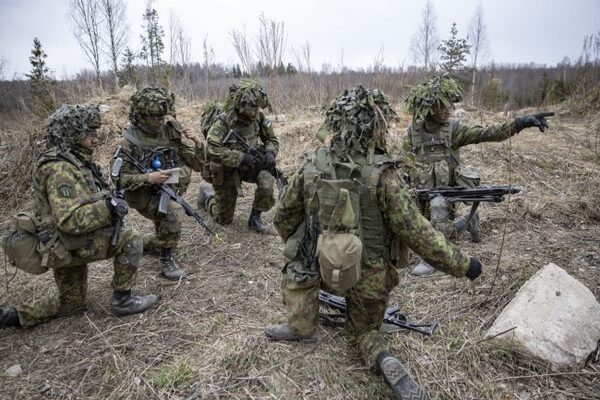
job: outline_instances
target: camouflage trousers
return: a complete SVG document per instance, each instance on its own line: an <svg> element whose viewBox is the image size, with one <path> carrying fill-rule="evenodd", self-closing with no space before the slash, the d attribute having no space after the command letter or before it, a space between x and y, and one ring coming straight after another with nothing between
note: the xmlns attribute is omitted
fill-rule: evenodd
<svg viewBox="0 0 600 400"><path fill-rule="evenodd" d="M362 275L359 281L345 296L347 307L345 327L346 336L350 347L356 349L365 364L370 367L375 368L378 354L382 351L389 350L386 338L379 330L386 310L390 292L398 283L398 273L394 267L381 261L367 265L363 264ZM294 333L305 336L311 334L317 329L319 308L318 294L320 288L328 289L317 274L316 279L307 280L305 274L296 274L294 268L287 268L292 263L288 263L285 268L282 286L283 301L286 307L288 324Z"/></svg>
<svg viewBox="0 0 600 400"><path fill-rule="evenodd" d="M222 183L217 185L213 180L213 187L215 195L207 204L206 209L217 222L225 225L230 224L233 220L238 193L237 189L236 174L233 172L225 172L223 178ZM239 179L245 182L256 183L252 208L261 212L265 212L271 209L275 204L274 191L274 178L267 170L262 170L257 174L256 179L249 178L242 168L239 170Z"/></svg>
<svg viewBox="0 0 600 400"><path fill-rule="evenodd" d="M183 209L180 205L173 201L169 201L166 214L163 214L158 211L160 198L160 194L153 194L145 206L141 206L133 205L140 214L153 221L155 229L155 235L145 236L144 241L144 249L147 251L157 251L162 248L171 249L176 248L181 236L181 225L185 214Z"/></svg>
<svg viewBox="0 0 600 400"><path fill-rule="evenodd" d="M52 269L57 288L57 293L50 297L37 300L31 303L23 304L16 307L21 325L26 328L46 322L56 317L80 313L86 310L86 302L88 263L114 257L113 266L114 272L111 286L114 291L130 291L134 286L137 274L137 269L142 252L142 237L132 229L124 228L120 233L117 245L114 249L110 246L110 236L113 229L104 229L92 234L89 242L86 246L70 252L73 261L67 265Z"/></svg>

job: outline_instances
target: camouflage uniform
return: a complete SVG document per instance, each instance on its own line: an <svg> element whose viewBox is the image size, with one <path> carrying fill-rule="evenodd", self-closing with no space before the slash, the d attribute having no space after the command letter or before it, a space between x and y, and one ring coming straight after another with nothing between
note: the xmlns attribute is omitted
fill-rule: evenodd
<svg viewBox="0 0 600 400"><path fill-rule="evenodd" d="M243 138L250 147L257 149L264 154L271 152L275 157L278 152L279 143L274 133L271 123L260 110L255 117L248 117L243 112L248 105L261 108L270 107L267 96L262 89L256 82L249 80L244 80L239 84L232 87L223 107L225 112L220 115L208 131L207 140L207 152L214 191L214 195L206 199L203 205L220 224L228 224L232 222L237 198L241 191L241 182L257 183L251 210L259 215L271 209L275 205L274 192L274 178L268 171L247 166L242 163L245 153L241 144L235 141L230 141L226 144L221 143L229 131L234 130Z"/></svg>
<svg viewBox="0 0 600 400"><path fill-rule="evenodd" d="M306 266L294 259L315 194L311 186L323 179L353 179L361 182L359 236L363 244L362 271L360 279L350 290L339 294L345 295L347 306L345 329L350 346L357 349L365 364L372 367L377 365L378 356L389 351L384 335L379 331L391 291L399 282L398 269L407 267L409 251L411 249L442 270L455 276L464 276L470 266L470 259L432 227L419 211L403 178L404 172L399 164L391 161L385 152L386 121L380 121L380 127L372 127L377 119L370 104L376 104L387 121L395 115L379 91L366 91L359 86L346 96L339 97L332 103L323 129L334 133L331 148L320 148L308 154L302 168L292 176L275 216L274 224L286 244L286 256L288 260L284 268L282 290L284 303L287 309L287 326L293 338L306 338L314 334L317 328L319 307L318 298L319 288L326 285L321 278L318 265ZM357 117L366 124L365 131L354 133L343 125L356 108L361 109ZM278 325L266 328L267 335L276 338L269 331ZM319 207L319 222L323 210ZM324 200L318 197L320 204ZM362 108L355 103L363 104Z"/></svg>
<svg viewBox="0 0 600 400"><path fill-rule="evenodd" d="M44 231L55 241L49 254L48 265L53 271L58 293L52 297L16 307L21 327L30 327L47 321L58 316L85 311L86 301L88 263L114 257L112 287L115 292L123 293L130 292L135 282L138 263L142 253L142 238L133 230L125 227L121 231L115 248L110 245L113 218L106 202L108 185L102 178L99 167L92 162L92 150L76 144L80 138L100 125L99 109L94 106L63 106L50 117L47 140L49 148L38 158L33 178L33 187L35 195L35 216L39 223L39 230Z"/></svg>
<svg viewBox="0 0 600 400"><path fill-rule="evenodd" d="M148 116L156 115L160 116L169 115L174 117L173 97L168 95L165 90L154 88L144 88L131 97L132 103L129 117L131 124L124 129L121 146L147 168L156 170L180 167L179 183L170 186L180 195L185 192L190 182L192 169L200 172L202 165L202 149L185 144L182 140L182 128L178 121L173 118L164 123L159 130L152 130L143 120ZM169 252L177 247L180 237L182 220L185 214L181 206L173 201L169 202L166 214L159 213L158 209L161 192L148 181L148 174L142 174L125 158L121 174L121 186L125 191L124 196L130 207L134 208L144 216L154 222L155 234L144 236L144 250L151 252L167 249L169 253L167 263L174 263ZM154 161L159 160L160 166Z"/></svg>

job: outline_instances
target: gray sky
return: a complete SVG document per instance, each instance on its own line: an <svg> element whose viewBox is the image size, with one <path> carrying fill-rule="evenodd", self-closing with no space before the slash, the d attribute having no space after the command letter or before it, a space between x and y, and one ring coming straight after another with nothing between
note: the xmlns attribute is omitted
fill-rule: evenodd
<svg viewBox="0 0 600 400"><path fill-rule="evenodd" d="M284 22L287 35L287 53L284 61L294 62L290 47L299 48L307 39L311 47L312 69L320 69L324 62L338 67L343 56L344 65L351 67L368 67L383 47L384 65L393 66L413 64L409 51L411 39L418 27L425 0L315 0L293 1L271 0L156 0L152 3L158 12L161 24L167 33L170 9L178 16L192 40L192 60L202 62L202 41L206 35L215 52L216 61L229 64L238 62L230 39L230 30L245 28L249 37L254 38L258 30L258 16L263 12L267 18ZM489 39L491 55L488 59L503 63L543 63L554 65L566 56L574 60L579 56L584 36L600 31L600 0L433 0L439 34L442 39L448 37L452 22L457 22L459 36L466 36L468 26L478 4L482 4ZM28 60L35 35L39 38L48 56L47 63L58 78L71 75L83 68L91 68L72 33L71 23L67 14L69 0L0 0L0 56L8 62L4 78L21 77L31 69ZM139 50L142 16L147 0L128 0L129 45L135 50Z"/></svg>

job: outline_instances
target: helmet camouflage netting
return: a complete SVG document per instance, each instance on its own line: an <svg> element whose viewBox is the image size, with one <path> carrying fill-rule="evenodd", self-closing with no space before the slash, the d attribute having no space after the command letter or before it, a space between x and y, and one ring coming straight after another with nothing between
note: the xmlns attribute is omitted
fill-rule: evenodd
<svg viewBox="0 0 600 400"><path fill-rule="evenodd" d="M433 78L427 82L418 85L413 88L405 100L409 112L413 115L413 119L423 119L430 114L434 114L444 108L451 108L452 104L462 100L462 89L455 80L447 76L442 76Z"/></svg>
<svg viewBox="0 0 600 400"><path fill-rule="evenodd" d="M71 147L79 143L86 135L86 134L95 130L101 126L100 110L97 104L84 104L82 105L63 105L52 114L47 120L46 139L49 146L65 148Z"/></svg>
<svg viewBox="0 0 600 400"><path fill-rule="evenodd" d="M161 116L169 114L170 115L175 116L175 110L174 105L175 99L174 94L169 94L165 89L154 87L147 87L138 91L130 98L131 102L129 118L132 123L138 125L143 123L143 119L148 116Z"/></svg>
<svg viewBox="0 0 600 400"><path fill-rule="evenodd" d="M267 95L263 88L257 81L250 79L243 79L238 83L233 85L229 88L229 92L224 102L223 109L227 112L235 111L236 109L240 109L247 105L254 106L271 110L271 105Z"/></svg>
<svg viewBox="0 0 600 400"><path fill-rule="evenodd" d="M360 85L352 89L345 91L331 102L325 114L325 120L316 137L323 142L328 133L333 133L332 147L341 152L349 151L368 152L372 154L375 147L383 149L386 147L385 136L388 127L388 123L396 119L397 115L388 102L383 92L376 89L369 91Z"/></svg>

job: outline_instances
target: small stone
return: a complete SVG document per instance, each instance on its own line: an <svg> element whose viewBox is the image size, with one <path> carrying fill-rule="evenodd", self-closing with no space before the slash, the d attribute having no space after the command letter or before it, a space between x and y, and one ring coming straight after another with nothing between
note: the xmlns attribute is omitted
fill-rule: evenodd
<svg viewBox="0 0 600 400"><path fill-rule="evenodd" d="M40 394L45 394L47 392L51 390L51 386L46 382L42 387L40 390Z"/></svg>
<svg viewBox="0 0 600 400"><path fill-rule="evenodd" d="M15 377L21 374L22 373L22 369L20 365L18 364L12 366L5 371L6 374L11 377Z"/></svg>

